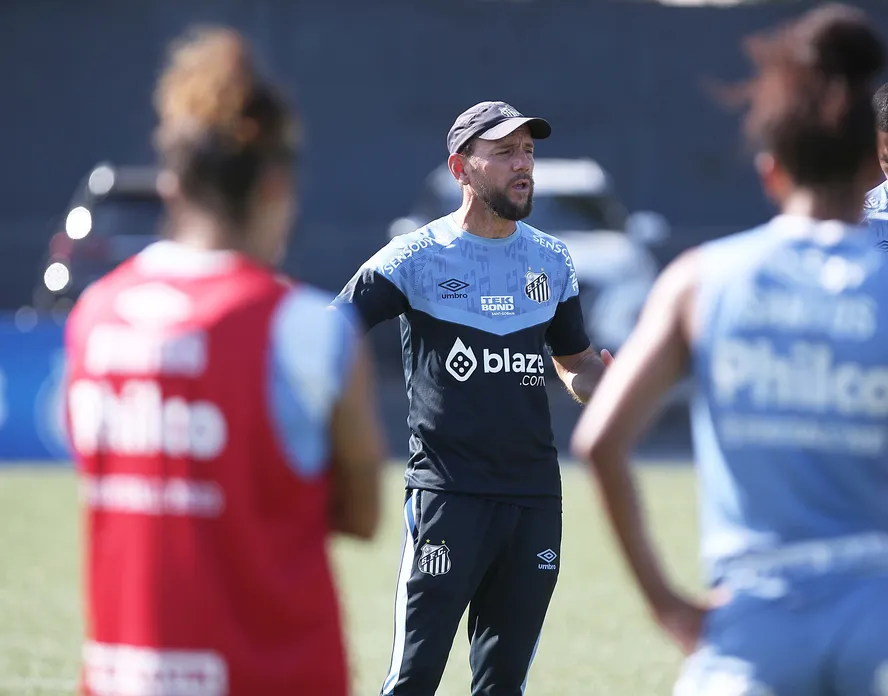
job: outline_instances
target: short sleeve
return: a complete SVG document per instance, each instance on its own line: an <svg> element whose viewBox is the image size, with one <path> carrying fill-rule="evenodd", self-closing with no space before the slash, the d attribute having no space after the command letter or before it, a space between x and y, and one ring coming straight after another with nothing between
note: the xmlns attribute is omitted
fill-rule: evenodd
<svg viewBox="0 0 888 696"><path fill-rule="evenodd" d="M565 275L558 304L546 333L546 342L555 357L578 354L587 349L591 344L586 333L582 308L579 298L579 285L572 259L568 251L564 249L562 253L565 263Z"/></svg>
<svg viewBox="0 0 888 696"><path fill-rule="evenodd" d="M334 311L329 304L329 296L309 288L301 287L288 293L282 301L274 317L271 329L267 392L274 430L292 468L305 477L315 476L325 470L330 454L329 427L332 414L346 387L356 360L358 335L349 317L350 310Z"/></svg>
<svg viewBox="0 0 888 696"><path fill-rule="evenodd" d="M334 306L351 305L366 330L382 322L404 314L409 308L410 269L417 254L430 245L425 236L415 233L395 238L372 257L359 269L334 300Z"/></svg>
<svg viewBox="0 0 888 696"><path fill-rule="evenodd" d="M355 274L333 301L333 306L337 308L348 306L352 307L353 313L365 330L369 330L378 324L405 313L409 307L406 296L396 284L371 267L364 266Z"/></svg>

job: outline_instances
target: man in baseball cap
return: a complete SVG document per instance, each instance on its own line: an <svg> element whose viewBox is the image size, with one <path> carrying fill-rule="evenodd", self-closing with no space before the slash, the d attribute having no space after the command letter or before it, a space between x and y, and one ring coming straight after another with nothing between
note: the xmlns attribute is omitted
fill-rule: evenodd
<svg viewBox="0 0 888 696"><path fill-rule="evenodd" d="M447 141L449 152L448 165L452 174L463 189L463 205L454 215L463 229L481 237L500 238L508 236L516 230L515 222L526 218L532 210L534 141L548 138L552 128L546 120L536 117L526 117L513 107L503 101L486 101L475 105L459 115L448 133Z"/></svg>
<svg viewBox="0 0 888 696"><path fill-rule="evenodd" d="M463 191L460 208L409 233L395 237L360 268L334 301L367 328L400 316L409 409L410 445L404 506L405 538L396 595L395 632L389 672L381 689L382 696L431 696L438 688L461 617L468 605L473 695L521 696L561 564L561 483L547 394L544 355L551 352L558 377L579 401L587 401L604 368L586 334L572 261L564 243L524 222L532 207L535 140L547 138L552 130L546 120L525 116L504 102L488 101L471 107L457 118L447 137L449 171Z"/></svg>

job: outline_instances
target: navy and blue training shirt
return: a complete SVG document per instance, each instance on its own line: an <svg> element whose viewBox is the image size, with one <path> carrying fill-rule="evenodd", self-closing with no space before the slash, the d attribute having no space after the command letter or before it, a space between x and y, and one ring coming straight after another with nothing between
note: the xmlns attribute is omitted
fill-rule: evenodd
<svg viewBox="0 0 888 696"><path fill-rule="evenodd" d="M874 245L884 251L888 251L888 180L869 191L865 199L863 215L863 223L867 225L869 230L869 238Z"/></svg>
<svg viewBox="0 0 888 696"><path fill-rule="evenodd" d="M410 234L398 236L365 263L336 298L335 304L351 303L368 329L385 320L400 316L405 377L409 402L410 456L406 477L407 487L504 498L519 504L543 507L560 505L561 483L546 391L545 346L557 357L580 353L589 346L579 301L576 273L564 243L520 221L514 234L502 239L481 238L462 229L450 214Z"/></svg>

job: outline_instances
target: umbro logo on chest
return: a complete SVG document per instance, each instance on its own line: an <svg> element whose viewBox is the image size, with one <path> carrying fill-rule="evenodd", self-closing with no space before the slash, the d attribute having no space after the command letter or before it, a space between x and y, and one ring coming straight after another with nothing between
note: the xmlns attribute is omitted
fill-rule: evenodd
<svg viewBox="0 0 888 696"><path fill-rule="evenodd" d="M455 278L452 278L438 284L438 287L445 291L441 295L441 299L466 299L469 295L463 291L470 287L471 284Z"/></svg>

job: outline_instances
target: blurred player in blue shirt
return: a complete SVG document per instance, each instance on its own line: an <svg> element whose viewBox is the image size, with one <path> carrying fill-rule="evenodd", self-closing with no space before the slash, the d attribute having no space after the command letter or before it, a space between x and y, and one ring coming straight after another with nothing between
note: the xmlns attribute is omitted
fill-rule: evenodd
<svg viewBox="0 0 888 696"><path fill-rule="evenodd" d="M592 463L615 533L656 621L689 656L674 692L676 696L886 696L888 681L888 257L873 246L859 220L864 198L877 173L872 151L876 120L871 99L873 81L885 66L884 46L864 12L842 5L826 5L748 45L759 74L742 88L751 108L745 125L758 151L757 165L765 190L782 212L757 229L705 244L684 254L662 274L635 332L605 376L574 435L574 453ZM698 388L693 407L693 427L700 488L702 556L712 596L702 605L684 598L666 578L650 542L628 466L628 452L661 397L686 369L693 370Z"/></svg>

